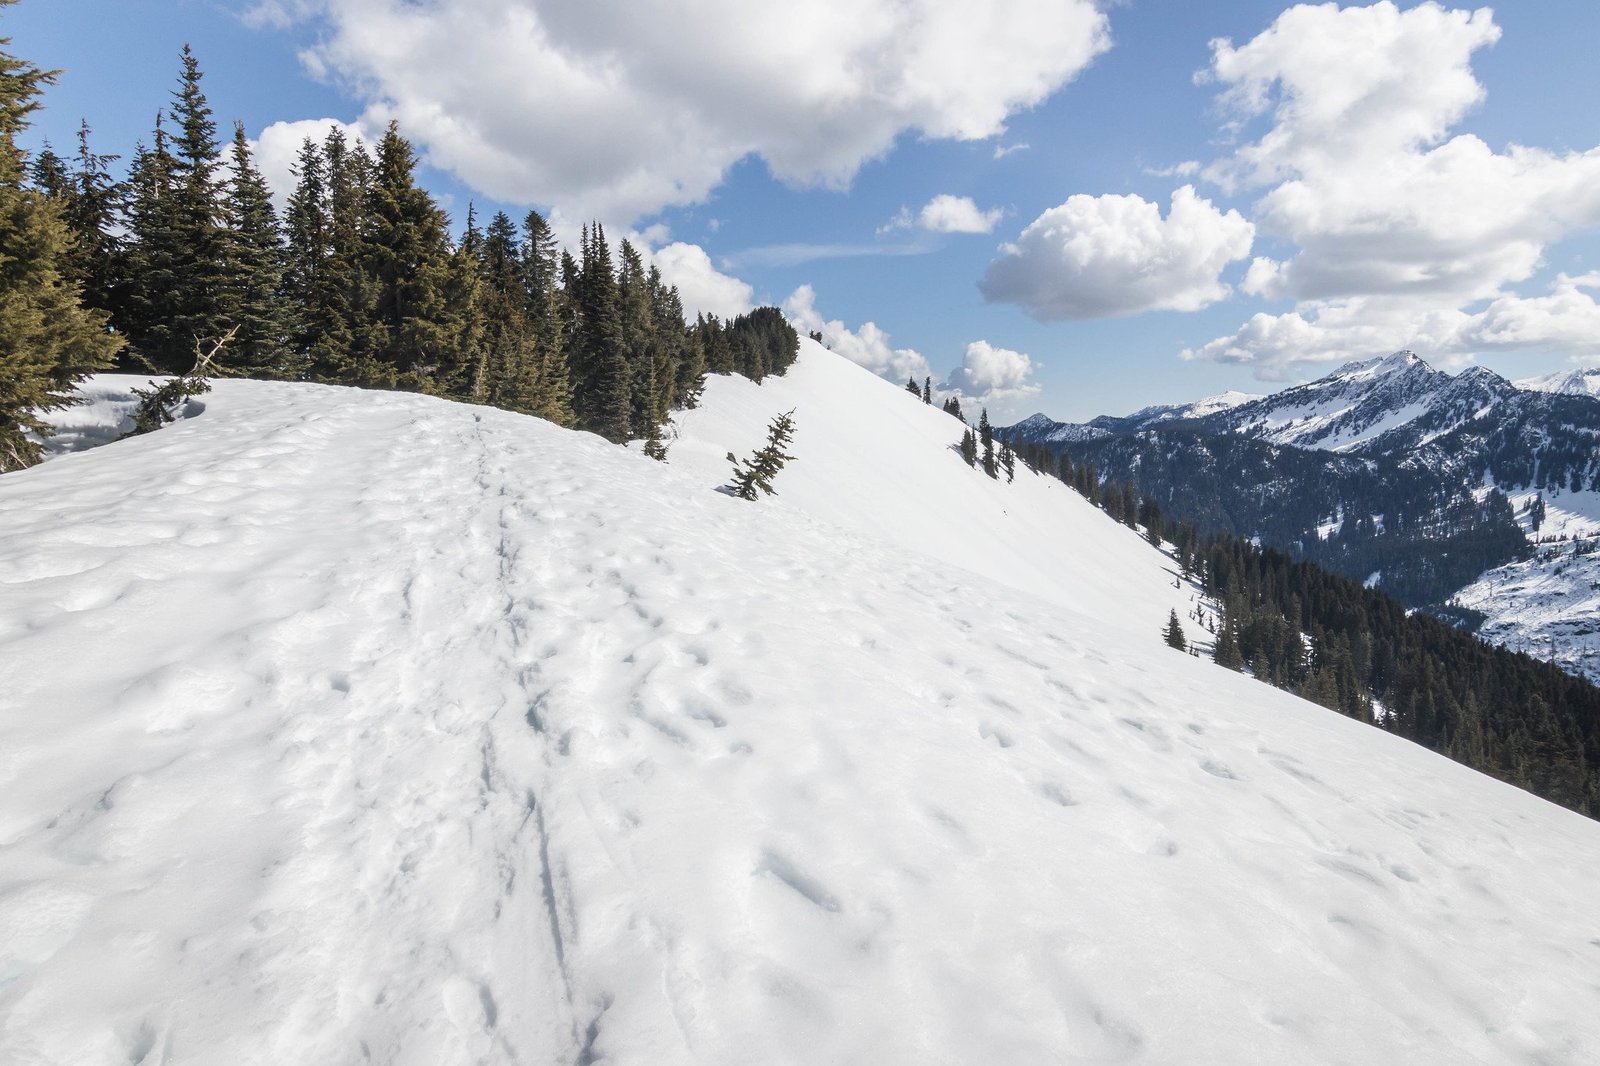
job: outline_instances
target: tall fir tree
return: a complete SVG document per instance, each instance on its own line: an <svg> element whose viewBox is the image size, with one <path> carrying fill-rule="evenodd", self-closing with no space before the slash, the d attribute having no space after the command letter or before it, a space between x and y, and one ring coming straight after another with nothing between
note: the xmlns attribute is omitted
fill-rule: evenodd
<svg viewBox="0 0 1600 1066"><path fill-rule="evenodd" d="M481 254L483 323L481 375L473 390L473 400L524 413L538 414L541 385L535 332L529 320L528 301L523 277L521 244L516 226L502 211L492 219L483 237ZM468 226L469 239L463 241L463 251L467 252L473 227Z"/></svg>
<svg viewBox="0 0 1600 1066"><path fill-rule="evenodd" d="M81 292L69 275L72 235L61 217L59 202L26 184L26 158L16 141L55 75L9 53L10 38L0 38L0 427L0 471L15 470L37 461L42 451L37 439L50 431L39 413L73 404L72 384L109 363L121 341L106 331L104 313L86 311L80 304ZM0 0L1 10L15 0Z"/></svg>
<svg viewBox="0 0 1600 1066"><path fill-rule="evenodd" d="M520 253L528 322L532 332L539 383L533 413L565 427L573 423L571 370L563 330L566 296L561 287L563 276L563 253L548 223L537 211L530 211L523 221Z"/></svg>
<svg viewBox="0 0 1600 1066"><path fill-rule="evenodd" d="M268 185L255 165L242 123L236 123L232 142L230 175L226 188L226 264L221 317L239 329L222 354L226 373L259 378L299 379L306 368L291 352L284 286L286 270L285 251Z"/></svg>
<svg viewBox="0 0 1600 1066"><path fill-rule="evenodd" d="M91 130L86 120L79 127L76 167L71 176L71 193L63 215L75 239L71 257L73 278L82 287L84 305L110 313L112 326L120 329L127 286L125 258L125 215L127 191L125 184L115 178L110 169L120 156L93 152L90 141Z"/></svg>
<svg viewBox="0 0 1600 1066"><path fill-rule="evenodd" d="M220 167L216 123L201 84L203 76L191 47L185 43L181 55L182 68L170 111L173 129L170 141L168 203L161 213L166 229L153 235L157 246L145 248L145 235L140 236L141 252L160 263L156 277L171 278L169 314L144 322L144 335L135 340L143 357L159 371L181 375L194 365L197 350L208 349L233 325L225 318L224 293L228 263L218 172ZM137 283L146 290L157 280L139 269Z"/></svg>
<svg viewBox="0 0 1600 1066"><path fill-rule="evenodd" d="M979 438L982 450L982 462L984 471L990 478L997 478L996 459L993 438L993 427L989 420L986 407L981 409L979 425Z"/></svg>
<svg viewBox="0 0 1600 1066"><path fill-rule="evenodd" d="M452 307L447 294L452 275L452 257L447 218L428 193L415 184L416 158L412 147L391 121L378 147L367 198L364 263L372 285L373 384L450 394L458 391L470 368L471 356L461 349L461 307Z"/></svg>
<svg viewBox="0 0 1600 1066"><path fill-rule="evenodd" d="M341 322L333 315L327 299L327 274L330 250L327 173L321 146L307 137L300 147L295 168L296 185L289 198L284 219L285 241L285 267L284 294L291 350L312 378L325 378L325 368L315 355L324 336L338 332Z"/></svg>
<svg viewBox="0 0 1600 1066"><path fill-rule="evenodd" d="M582 246L583 260L579 271L577 300L580 335L574 347L574 405L577 426L618 443L628 439L631 421L631 400L628 365L618 303L617 282L613 270L610 250L602 227L597 222L584 230Z"/></svg>
<svg viewBox="0 0 1600 1066"><path fill-rule="evenodd" d="M658 353L650 288L641 257L630 241L624 239L619 246L619 264L616 289L617 311L623 350L628 365L629 405L629 437L644 438L652 425L658 425L665 417L665 411L658 409L657 369Z"/></svg>
<svg viewBox="0 0 1600 1066"><path fill-rule="evenodd" d="M1188 643L1175 609L1171 609L1169 621L1164 631L1165 642L1168 646L1181 651L1187 650Z"/></svg>
<svg viewBox="0 0 1600 1066"><path fill-rule="evenodd" d="M388 381L388 374L378 361L387 333L375 314L376 285L370 271L367 252L368 210L374 170L370 157L361 142L349 143L342 130L334 126L324 138L321 155L328 243L318 288L319 333L309 355L314 379L351 384L376 384Z"/></svg>
<svg viewBox="0 0 1600 1066"><path fill-rule="evenodd" d="M149 354L160 341L156 333L175 318L179 299L177 266L174 176L176 164L169 147L164 115L157 113L151 146L137 145L130 165L127 216L128 244L124 264L127 286L123 302L121 326L128 340L119 369L158 371Z"/></svg>

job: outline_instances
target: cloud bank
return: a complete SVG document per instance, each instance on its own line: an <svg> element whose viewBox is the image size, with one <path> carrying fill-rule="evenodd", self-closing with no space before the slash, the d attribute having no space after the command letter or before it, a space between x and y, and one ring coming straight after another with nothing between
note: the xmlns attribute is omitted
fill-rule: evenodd
<svg viewBox="0 0 1600 1066"><path fill-rule="evenodd" d="M1514 288L1535 276L1551 243L1600 223L1600 149L1564 154L1515 145L1498 152L1474 135L1450 133L1486 96L1471 69L1472 56L1501 37L1490 10L1462 11L1425 3L1404 11L1384 1L1366 8L1299 6L1283 12L1270 28L1242 46L1214 40L1212 65L1202 78L1221 87L1219 101L1240 132L1262 121L1267 129L1206 169L1206 176L1226 188L1264 189L1252 212L1260 232L1293 247L1292 255L1253 260L1242 289L1255 296L1296 301L1294 311L1277 315L1258 314L1234 333L1186 353L1187 357L1255 364L1262 377L1281 377L1295 364L1338 360L1405 347L1440 356L1507 347L1571 348L1592 328L1592 302L1580 281L1562 278L1548 296L1521 296Z"/></svg>
<svg viewBox="0 0 1600 1066"><path fill-rule="evenodd" d="M975 8L931 0L820 0L801 6L709 0L690 5L656 0L267 0L256 7L257 21L278 24L312 21L320 37L303 58L313 72L338 80L367 101L366 122L377 127L394 117L430 160L493 198L524 204L558 204L574 215L628 221L670 205L702 202L737 160L758 155L780 180L799 185L844 186L864 162L885 154L903 132L939 139L978 140L1003 134L1007 116L1044 100L1109 47L1108 20L1092 0L1000 0Z"/></svg>

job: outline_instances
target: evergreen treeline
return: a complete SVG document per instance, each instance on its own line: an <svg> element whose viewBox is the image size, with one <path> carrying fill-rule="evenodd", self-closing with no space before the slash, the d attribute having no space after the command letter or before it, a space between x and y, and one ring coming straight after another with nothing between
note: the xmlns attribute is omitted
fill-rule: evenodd
<svg viewBox="0 0 1600 1066"><path fill-rule="evenodd" d="M35 437L46 429L38 413L70 405L72 384L109 364L121 341L105 330L105 315L83 308L84 285L76 267L80 255L71 238L71 216L55 198L29 184L25 157L16 140L39 105L38 97L55 76L5 51L10 38L0 38L0 473L35 463L41 453ZM0 0L1 11L15 0Z"/></svg>
<svg viewBox="0 0 1600 1066"><path fill-rule="evenodd" d="M297 185L280 220L240 125L224 148L205 94L198 62L185 45L177 88L120 181L110 169L117 157L94 153L84 126L75 159L63 159L47 146L27 167L13 140L47 75L6 56L8 106L0 185L49 235L51 269L61 276L49 299L72 306L89 331L55 354L0 352L0 433L21 466L35 458L22 432L43 429L30 409L60 405L71 382L105 365L114 352L123 371L184 375L226 335L213 363L221 374L412 390L533 414L620 441L644 438L649 454L663 458L658 431L672 409L695 405L707 370L757 379L784 372L798 353L798 336L776 308L764 307L725 322L707 315L686 326L679 295L626 239L614 248L599 223L584 227L576 258L560 249L547 221L536 211L517 222L500 212L482 228L470 208L463 236L453 239L449 218L416 180L416 155L393 122L371 150L334 129L323 141L303 143L296 166ZM7 385L30 361L52 366L34 384ZM45 315L60 336L68 316ZM7 236L6 249L41 242Z"/></svg>
<svg viewBox="0 0 1600 1066"><path fill-rule="evenodd" d="M1192 525L1165 517L1157 500L1140 496L1132 484L1102 481L1093 466L1041 446L1023 444L1017 453L1033 471L1055 475L1122 523L1144 526L1152 543L1172 543L1177 563L1222 608L1218 617L1201 610L1196 620L1212 635L1215 661L1428 747L1455 760L1587 815L1600 817L1600 688L1547 662L1494 646L1425 613L1410 611L1395 598L1306 561L1223 532L1202 536ZM1176 644L1170 620L1168 642Z"/></svg>

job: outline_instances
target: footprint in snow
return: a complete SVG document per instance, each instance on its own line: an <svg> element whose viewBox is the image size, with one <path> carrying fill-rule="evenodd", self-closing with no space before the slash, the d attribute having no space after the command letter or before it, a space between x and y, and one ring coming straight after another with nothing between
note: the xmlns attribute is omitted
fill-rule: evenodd
<svg viewBox="0 0 1600 1066"><path fill-rule="evenodd" d="M1015 742L1011 736L1004 731L986 723L979 727L980 737L985 740L992 740L1002 749L1013 747Z"/></svg>

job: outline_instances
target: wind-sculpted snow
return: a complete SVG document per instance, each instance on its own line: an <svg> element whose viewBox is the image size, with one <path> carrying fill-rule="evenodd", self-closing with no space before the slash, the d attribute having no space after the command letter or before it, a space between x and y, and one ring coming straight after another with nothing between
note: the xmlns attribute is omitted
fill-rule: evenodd
<svg viewBox="0 0 1600 1066"><path fill-rule="evenodd" d="M1373 730L1164 647L1143 612L1168 582L1161 557L1061 490L1074 521L1042 546L1091 610L1032 595L807 512L802 469L869 499L943 445L943 426L842 467L801 428L777 498L751 504L710 491L707 479L520 416L411 396L221 381L200 418L0 480L0 1062L23 1064L673 1063L1592 1063L1600 1054L1600 826ZM1114 536L1140 561L1125 608L1106 604L1104 560L1072 548ZM978 557L994 544L975 528L959 534Z"/></svg>

